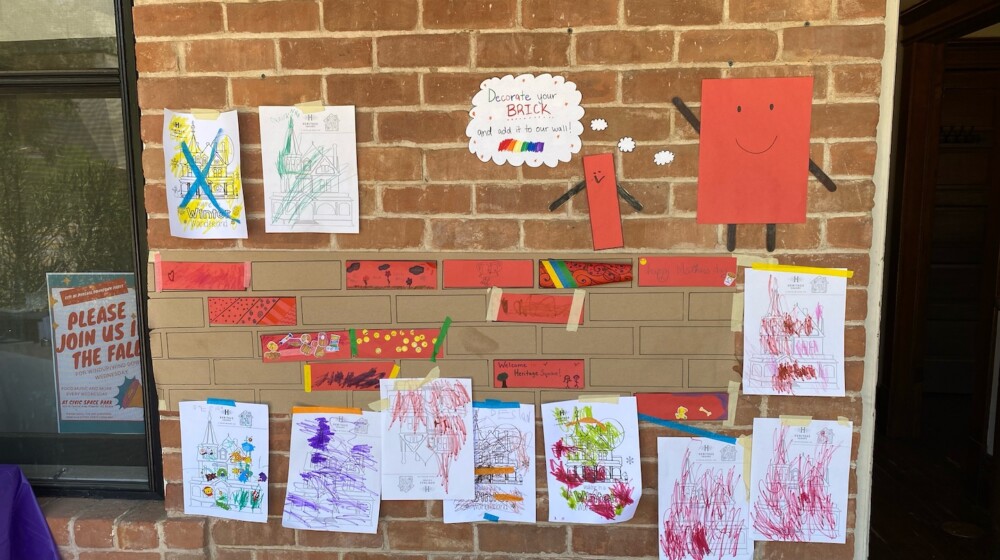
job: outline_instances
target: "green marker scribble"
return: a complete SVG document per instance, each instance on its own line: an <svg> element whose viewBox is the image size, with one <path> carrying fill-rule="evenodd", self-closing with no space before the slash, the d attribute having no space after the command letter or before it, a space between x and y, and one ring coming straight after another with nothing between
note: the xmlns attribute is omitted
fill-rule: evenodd
<svg viewBox="0 0 1000 560"><path fill-rule="evenodd" d="M292 182L273 211L272 222L277 223L287 220L294 220L300 215L302 211L312 203L322 194L327 191L333 179L315 177L314 172L316 167L328 153L321 147L314 146L304 155L299 155L294 142L294 126L293 119L289 117L285 143L278 155L276 166L280 178L291 177ZM288 166L289 156L294 154L298 157L298 164L294 166Z"/></svg>

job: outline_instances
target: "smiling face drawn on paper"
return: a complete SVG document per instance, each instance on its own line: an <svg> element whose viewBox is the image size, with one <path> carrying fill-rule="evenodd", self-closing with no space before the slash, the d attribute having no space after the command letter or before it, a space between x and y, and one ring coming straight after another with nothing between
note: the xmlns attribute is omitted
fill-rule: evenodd
<svg viewBox="0 0 1000 560"><path fill-rule="evenodd" d="M593 173L593 179L596 183L600 184L602 180L606 178L602 170L598 170Z"/></svg>
<svg viewBox="0 0 1000 560"><path fill-rule="evenodd" d="M735 138L735 143L740 149L749 154L756 155L764 154L772 149L778 140L778 134L774 134L769 143L767 142L768 130L757 129L748 134L751 138L744 137L741 143L739 134ZM748 113L755 111L767 112L773 114L775 107L774 103L768 103L766 108L757 105L748 105L745 110L742 104L736 105L737 119Z"/></svg>

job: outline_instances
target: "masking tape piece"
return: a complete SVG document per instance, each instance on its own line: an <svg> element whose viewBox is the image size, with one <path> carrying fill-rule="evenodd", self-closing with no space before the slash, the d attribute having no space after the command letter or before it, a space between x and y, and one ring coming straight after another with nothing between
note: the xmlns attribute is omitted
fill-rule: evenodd
<svg viewBox="0 0 1000 560"><path fill-rule="evenodd" d="M348 330L351 355L352 359L358 356L358 342L357 333L355 329L352 328Z"/></svg>
<svg viewBox="0 0 1000 560"><path fill-rule="evenodd" d="M735 422L736 414L738 403L740 382L738 381L730 380L728 384L728 414L727 419L723 422L723 426L729 427L734 426Z"/></svg>
<svg viewBox="0 0 1000 560"><path fill-rule="evenodd" d="M164 411L167 410L167 401L164 399L159 399L158 402L158 410Z"/></svg>
<svg viewBox="0 0 1000 560"><path fill-rule="evenodd" d="M446 316L436 338L432 349L432 353L430 360L432 363L437 361L437 356L443 345L452 321L451 316Z"/></svg>
<svg viewBox="0 0 1000 560"><path fill-rule="evenodd" d="M843 269L785 265L766 263L755 263L751 266L754 270L758 270L776 272L785 272L831 276L839 277L852 278L854 273L850 270Z"/></svg>
<svg viewBox="0 0 1000 560"><path fill-rule="evenodd" d="M686 433L690 434L696 437L701 437L731 444L735 444L737 440L735 438L681 423L663 419L640 413L638 415L639 420L644 421Z"/></svg>
<svg viewBox="0 0 1000 560"><path fill-rule="evenodd" d="M473 401L473 407L476 408L501 409L519 409L521 405L519 402L506 401L502 401L495 399L487 399L483 401Z"/></svg>
<svg viewBox="0 0 1000 560"><path fill-rule="evenodd" d="M748 435L742 435L737 438L737 444L744 448L743 463L743 479L745 484L747 497L749 500L751 489L750 482L751 466L752 436Z"/></svg>
<svg viewBox="0 0 1000 560"><path fill-rule="evenodd" d="M600 403L613 404L617 405L619 403L620 395L580 395L578 398L579 402L584 403Z"/></svg>
<svg viewBox="0 0 1000 560"><path fill-rule="evenodd" d="M150 251L148 255L148 262L150 263L154 263L160 255L159 251Z"/></svg>
<svg viewBox="0 0 1000 560"><path fill-rule="evenodd" d="M219 110L200 108L192 108L190 111L193 117L199 120L217 120L221 114Z"/></svg>
<svg viewBox="0 0 1000 560"><path fill-rule="evenodd" d="M206 404L211 405L215 405L235 407L236 405L235 401L231 399L207 398L206 400Z"/></svg>
<svg viewBox="0 0 1000 560"><path fill-rule="evenodd" d="M742 330L743 326L743 321L745 298L745 293L741 292L733 293L731 316L731 332L738 332Z"/></svg>
<svg viewBox="0 0 1000 560"><path fill-rule="evenodd" d="M577 332L579 326L579 322L582 314L586 291L577 289L574 292L566 327L566 330L570 332Z"/></svg>
<svg viewBox="0 0 1000 560"><path fill-rule="evenodd" d="M385 398L369 403L369 408L374 411L380 412L386 409L389 405L389 399Z"/></svg>
<svg viewBox="0 0 1000 560"><path fill-rule="evenodd" d="M490 287L487 292L488 302L487 315L486 320L489 322L494 322L497 320L500 308L503 292L502 288L496 287Z"/></svg>
<svg viewBox="0 0 1000 560"><path fill-rule="evenodd" d="M311 101L295 104L295 107L303 113L306 114L321 112L325 109L323 102L320 99Z"/></svg>
<svg viewBox="0 0 1000 560"><path fill-rule="evenodd" d="M483 518L488 521L493 522L497 522L499 521L499 517L493 514L488 513L484 513Z"/></svg>
<svg viewBox="0 0 1000 560"><path fill-rule="evenodd" d="M419 389L429 382L439 378L440 374L440 367L435 367L422 379L404 379L398 380L393 387L397 390L415 390Z"/></svg>
<svg viewBox="0 0 1000 560"><path fill-rule="evenodd" d="M838 416L837 420L838 424L842 425L843 426L849 426L852 424L851 423L849 419L843 416Z"/></svg>
<svg viewBox="0 0 1000 560"><path fill-rule="evenodd" d="M738 267L749 267L756 263L772 263L777 264L778 262L777 258L773 257L764 257L746 254L735 254L735 259L736 257Z"/></svg>
<svg viewBox="0 0 1000 560"><path fill-rule="evenodd" d="M397 377L399 373L400 369L400 368L398 364L394 364L392 369L388 377L390 379L398 378Z"/></svg>
<svg viewBox="0 0 1000 560"><path fill-rule="evenodd" d="M292 407L292 414L307 413L318 413L341 414L346 414L361 415L363 410L359 408L337 407L321 407L299 406Z"/></svg>
<svg viewBox="0 0 1000 560"><path fill-rule="evenodd" d="M781 415L779 417L781 425L788 426L808 426L812 420L812 416L786 415Z"/></svg>
<svg viewBox="0 0 1000 560"><path fill-rule="evenodd" d="M311 385L312 378L311 373L311 365L307 363L304 367L304 391L308 393L312 392Z"/></svg>

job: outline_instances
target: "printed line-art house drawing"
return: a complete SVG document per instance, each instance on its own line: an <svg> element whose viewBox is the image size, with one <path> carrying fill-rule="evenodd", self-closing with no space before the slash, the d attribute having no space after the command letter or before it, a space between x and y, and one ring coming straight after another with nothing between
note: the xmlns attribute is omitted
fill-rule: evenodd
<svg viewBox="0 0 1000 560"><path fill-rule="evenodd" d="M203 440L198 447L198 469L187 482L192 488L188 494L192 506L203 507L216 507L229 511L258 510L262 501L261 474L254 471L256 467L253 454L255 447L250 438L240 444L228 435L220 444L217 440L211 417L209 417ZM248 426L253 423L249 411L244 411L240 418L241 425Z"/></svg>

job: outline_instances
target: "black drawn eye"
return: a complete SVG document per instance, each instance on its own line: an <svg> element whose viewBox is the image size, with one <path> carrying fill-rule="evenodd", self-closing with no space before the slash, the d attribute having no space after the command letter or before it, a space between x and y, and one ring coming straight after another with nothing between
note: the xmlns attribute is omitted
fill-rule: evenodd
<svg viewBox="0 0 1000 560"><path fill-rule="evenodd" d="M774 105L772 102L769 106L769 109L773 111L774 107Z"/></svg>
<svg viewBox="0 0 1000 560"><path fill-rule="evenodd" d="M740 105L738 105L737 108L737 112L741 112L742 109Z"/></svg>

